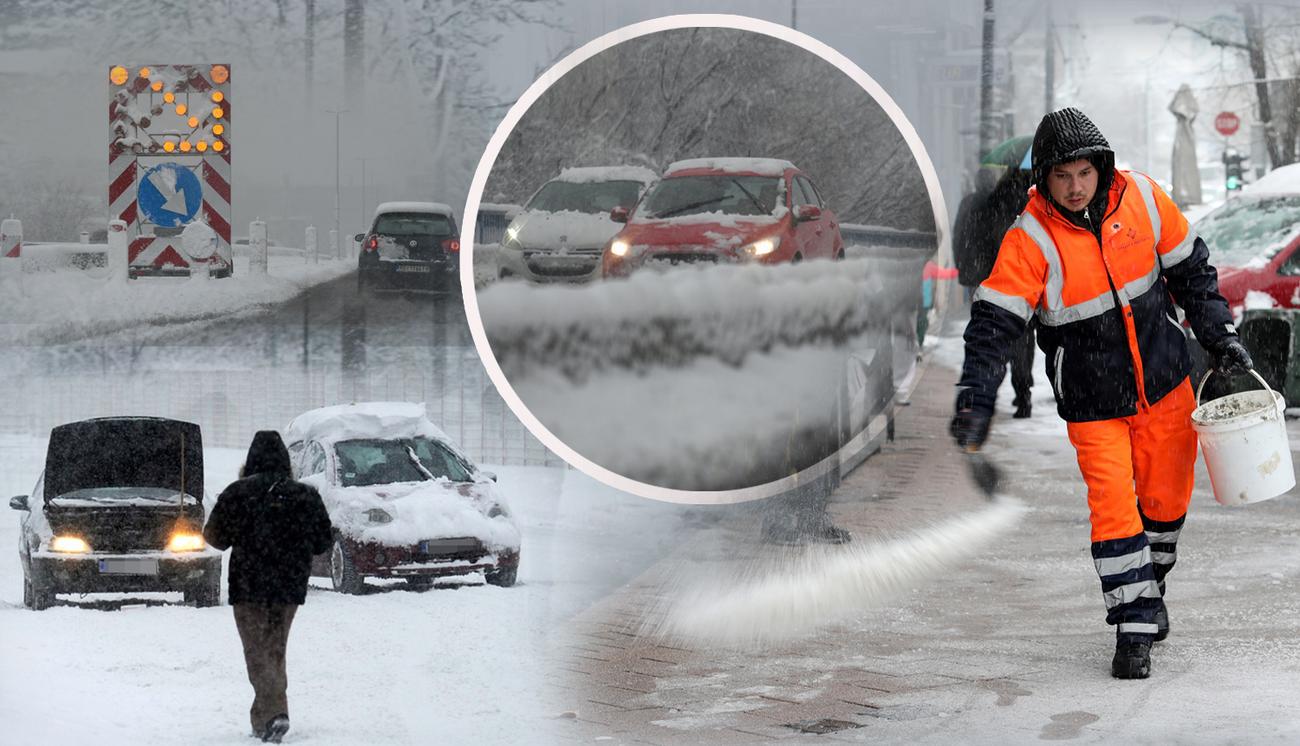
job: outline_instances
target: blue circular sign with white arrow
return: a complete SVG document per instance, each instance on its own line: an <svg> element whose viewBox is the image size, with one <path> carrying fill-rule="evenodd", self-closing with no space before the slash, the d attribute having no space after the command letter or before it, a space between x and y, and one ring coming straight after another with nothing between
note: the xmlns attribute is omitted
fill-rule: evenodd
<svg viewBox="0 0 1300 746"><path fill-rule="evenodd" d="M140 180L137 191L138 205L145 218L153 224L164 227L178 227L191 221L197 214L202 204L202 185L193 170L177 163L169 162L148 169Z"/></svg>

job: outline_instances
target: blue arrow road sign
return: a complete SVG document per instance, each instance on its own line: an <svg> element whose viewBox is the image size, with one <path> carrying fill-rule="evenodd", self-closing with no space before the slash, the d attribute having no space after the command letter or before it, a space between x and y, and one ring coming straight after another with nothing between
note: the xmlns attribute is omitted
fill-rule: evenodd
<svg viewBox="0 0 1300 746"><path fill-rule="evenodd" d="M202 185L194 171L178 163L168 162L151 168L145 172L138 185L137 197L140 210L148 221L161 227L178 227L191 221L198 212L202 203Z"/></svg>

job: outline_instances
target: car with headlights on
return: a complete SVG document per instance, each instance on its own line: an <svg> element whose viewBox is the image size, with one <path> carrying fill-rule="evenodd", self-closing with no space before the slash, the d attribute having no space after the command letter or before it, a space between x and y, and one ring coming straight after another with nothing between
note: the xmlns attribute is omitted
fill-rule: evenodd
<svg viewBox="0 0 1300 746"><path fill-rule="evenodd" d="M445 204L428 202L386 202L377 206L370 231L353 236L361 247L358 257L358 289L455 289L459 287L459 260L460 252L459 231L451 207Z"/></svg>
<svg viewBox="0 0 1300 746"><path fill-rule="evenodd" d="M605 277L624 276L641 267L667 267L682 264L755 262L764 264L793 263L816 258L843 259L844 249L837 219L810 178L788 161L768 158L704 158L675 162L631 211L616 207L610 219L626 224L602 252L602 272Z"/></svg>
<svg viewBox="0 0 1300 746"><path fill-rule="evenodd" d="M520 533L492 473L481 471L426 414L422 403L377 402L329 406L296 416L284 431L295 478L318 489L333 524L334 538L330 551L316 559L312 574L329 577L334 588L347 594L364 592L366 578L403 579L413 587L427 587L439 578L481 573L488 584L510 587L516 580L520 556Z"/></svg>
<svg viewBox="0 0 1300 746"><path fill-rule="evenodd" d="M599 277L602 251L621 226L609 218L614 209L630 209L657 177L653 170L636 166L569 167L537 190L507 228L498 253L498 275L500 279L520 278L537 283L560 282L584 282Z"/></svg>
<svg viewBox="0 0 1300 746"><path fill-rule="evenodd" d="M200 427L193 423L154 417L105 417L64 424L51 430L44 468L31 494L12 497L9 506L21 512L19 552L23 571L24 606L38 611L55 604L57 594L161 592L180 591L186 601L203 607L219 604L222 554L204 543L201 531L207 514L203 484L203 454Z"/></svg>

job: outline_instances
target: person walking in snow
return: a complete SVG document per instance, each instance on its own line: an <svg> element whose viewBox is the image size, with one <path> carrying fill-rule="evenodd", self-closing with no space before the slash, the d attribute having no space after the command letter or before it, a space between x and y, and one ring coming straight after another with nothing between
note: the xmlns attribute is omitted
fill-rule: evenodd
<svg viewBox="0 0 1300 746"><path fill-rule="evenodd" d="M1210 352L1217 371L1234 376L1254 367L1249 354L1240 342L1206 247L1168 196L1147 175L1115 169L1113 151L1094 124L1080 110L1069 108L1047 114L1039 126L1032 145L1033 187L1028 204L1004 238L993 271L976 292L965 334L965 357L951 430L960 447L976 451L987 440L996 391L1010 346L1035 315L1060 416L1065 419L1086 488L1091 521L1091 552L1102 586L1107 623L1118 627L1111 673L1119 679L1148 677L1151 645L1167 636L1170 624L1164 600L1167 574L1175 564L1178 540L1192 491L1197 439L1189 417L1196 403L1188 377L1190 364L1185 334L1174 313L1181 306L1198 341Z"/></svg>
<svg viewBox="0 0 1300 746"><path fill-rule="evenodd" d="M289 454L278 432L261 430L254 437L239 478L222 492L203 531L207 542L218 549L232 548L229 567L228 594L244 653L248 677L255 693L249 716L253 732L265 742L279 743L289 728L287 693L286 650L289 631L298 607L304 603L312 558L332 546L332 525L317 489L292 479Z"/></svg>

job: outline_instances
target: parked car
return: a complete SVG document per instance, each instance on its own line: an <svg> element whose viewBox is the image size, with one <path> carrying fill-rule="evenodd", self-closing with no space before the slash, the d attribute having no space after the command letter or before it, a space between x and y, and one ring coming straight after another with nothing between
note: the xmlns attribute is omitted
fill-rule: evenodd
<svg viewBox="0 0 1300 746"><path fill-rule="evenodd" d="M634 210L615 209L610 218L627 224L609 243L603 253L603 275L621 277L642 266L751 261L771 264L817 258L843 258L844 250L837 220L809 177L788 161L762 158L715 158L680 161L671 165L661 180L645 194Z"/></svg>
<svg viewBox="0 0 1300 746"><path fill-rule="evenodd" d="M206 518L203 484L203 453L200 429L197 424L153 417L108 417L60 425L51 431L44 469L31 495L11 497L10 507L22 511L19 552L24 574L24 605L36 611L50 607L59 593L84 593L181 591L186 601L203 607L219 604L222 554L204 543L201 531Z"/></svg>
<svg viewBox="0 0 1300 746"><path fill-rule="evenodd" d="M459 281L459 233L451 208L445 204L426 202L388 202L378 205L369 232L353 236L362 247L358 257L358 289L375 288L455 289Z"/></svg>
<svg viewBox="0 0 1300 746"><path fill-rule="evenodd" d="M610 240L622 227L609 216L614 209L630 209L658 176L652 171L639 166L568 168L542 186L528 201L523 211L515 217L507 229L498 254L498 274L500 278L520 277L533 282L584 282L599 276L602 252Z"/></svg>
<svg viewBox="0 0 1300 746"><path fill-rule="evenodd" d="M1220 289L1238 319L1246 306L1300 308L1300 163L1276 169L1200 219L1193 227L1209 246L1211 262L1218 269Z"/></svg>
<svg viewBox="0 0 1300 746"><path fill-rule="evenodd" d="M422 404L380 402L326 407L298 415L285 430L296 478L319 489L336 532L331 552L316 559L313 574L330 577L334 588L344 593L362 593L366 578L401 578L416 586L427 586L440 577L482 572L487 583L502 586L515 584L520 555L520 533L504 500L495 487L495 475L479 470L426 415Z"/></svg>

